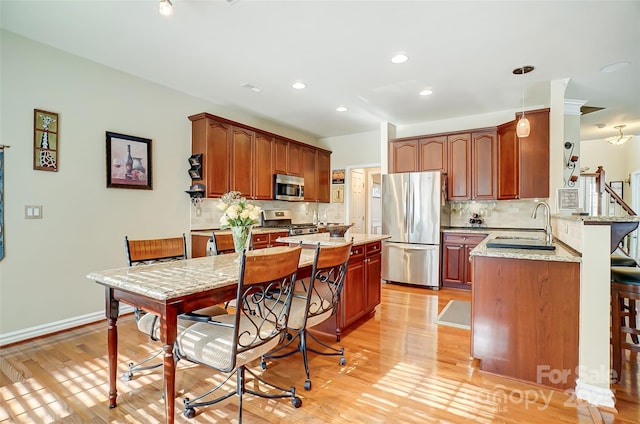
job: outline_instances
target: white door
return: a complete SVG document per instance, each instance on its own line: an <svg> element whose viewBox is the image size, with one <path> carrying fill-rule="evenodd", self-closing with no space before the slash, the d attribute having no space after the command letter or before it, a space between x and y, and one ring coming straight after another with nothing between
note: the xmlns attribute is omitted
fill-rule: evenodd
<svg viewBox="0 0 640 424"><path fill-rule="evenodd" d="M351 192L350 213L351 221L354 225L350 230L351 233L365 233L366 226L365 219L365 179L363 169L351 170Z"/></svg>

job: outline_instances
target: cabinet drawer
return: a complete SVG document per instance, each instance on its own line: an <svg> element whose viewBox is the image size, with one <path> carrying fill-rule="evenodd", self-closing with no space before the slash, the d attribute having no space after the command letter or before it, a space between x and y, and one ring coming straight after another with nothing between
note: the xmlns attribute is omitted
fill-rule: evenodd
<svg viewBox="0 0 640 424"><path fill-rule="evenodd" d="M362 257L364 254L365 250L365 246L363 245L359 245L357 246L352 246L351 250L350 257L354 258L357 257Z"/></svg>
<svg viewBox="0 0 640 424"><path fill-rule="evenodd" d="M481 242L488 235L484 234L474 234L454 233L456 234L450 233L445 233L443 236L443 244L477 244Z"/></svg>
<svg viewBox="0 0 640 424"><path fill-rule="evenodd" d="M380 241L367 244L365 248L367 258L368 257L377 254L381 251L381 242Z"/></svg>
<svg viewBox="0 0 640 424"><path fill-rule="evenodd" d="M253 243L255 244L259 244L264 243L268 244L269 240L269 234L265 233L263 234L254 234L253 237Z"/></svg>

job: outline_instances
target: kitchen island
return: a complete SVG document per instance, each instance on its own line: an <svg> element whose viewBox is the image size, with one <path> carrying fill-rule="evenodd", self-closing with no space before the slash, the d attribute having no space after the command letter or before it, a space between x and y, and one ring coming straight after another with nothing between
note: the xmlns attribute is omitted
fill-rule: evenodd
<svg viewBox="0 0 640 424"><path fill-rule="evenodd" d="M389 239L388 235L347 233L345 237L332 237L327 233L319 233L296 236L279 237L276 241L296 245L302 242L303 248L314 248L318 244L326 246L341 244L353 240L354 244L351 253L346 276L337 311L330 318L313 329L328 334L335 334L336 340L340 341L341 336L375 314L376 307L380 304L381 292L381 259L382 253L381 244L382 240Z"/></svg>

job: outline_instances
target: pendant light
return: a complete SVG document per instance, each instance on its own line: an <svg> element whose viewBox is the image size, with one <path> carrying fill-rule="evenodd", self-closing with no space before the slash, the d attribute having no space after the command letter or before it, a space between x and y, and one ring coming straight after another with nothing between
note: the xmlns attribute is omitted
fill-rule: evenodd
<svg viewBox="0 0 640 424"><path fill-rule="evenodd" d="M525 117L524 104L524 87L522 93L522 111L521 116L517 123L516 128L516 133L519 138L524 138L529 136L530 132L530 125L529 120ZM534 67L532 66L522 66L521 68L517 68L513 70L513 74L519 75L523 75L532 71L533 71Z"/></svg>
<svg viewBox="0 0 640 424"><path fill-rule="evenodd" d="M171 16L173 13L173 7L171 1L172 0L160 0L159 5L159 13L164 16Z"/></svg>

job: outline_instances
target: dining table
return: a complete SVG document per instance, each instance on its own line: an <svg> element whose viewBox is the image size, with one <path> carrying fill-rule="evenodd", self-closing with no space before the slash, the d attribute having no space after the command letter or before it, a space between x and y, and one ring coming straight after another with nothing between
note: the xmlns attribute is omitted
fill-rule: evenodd
<svg viewBox="0 0 640 424"><path fill-rule="evenodd" d="M224 255L211 256L90 272L86 277L105 287L105 312L107 323L108 364L109 386L109 408L115 408L117 399L118 333L117 322L120 311L120 302L159 316L160 338L163 351L163 367L165 411L166 423L173 423L175 415L175 375L174 346L177 336L179 315L209 306L222 303L236 297L240 266L240 253L233 253ZM315 251L310 249L303 249L299 261L298 279L309 273L313 264ZM246 255L253 255L281 250L289 247L272 247L248 251Z"/></svg>

